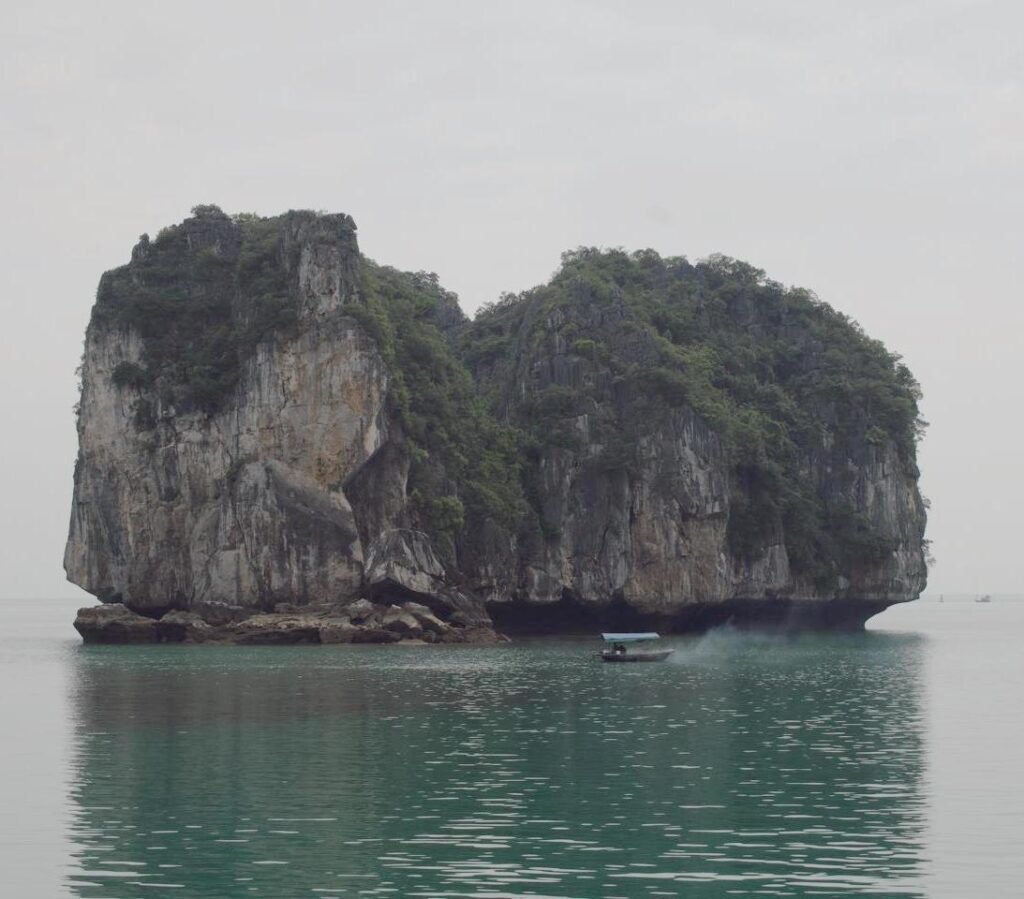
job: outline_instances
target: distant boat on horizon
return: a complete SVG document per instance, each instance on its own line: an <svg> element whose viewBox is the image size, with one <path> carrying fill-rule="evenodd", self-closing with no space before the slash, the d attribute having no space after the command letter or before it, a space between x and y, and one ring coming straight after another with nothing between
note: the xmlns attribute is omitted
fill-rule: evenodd
<svg viewBox="0 0 1024 899"><path fill-rule="evenodd" d="M992 601L992 598L990 594L985 594L977 597L975 602L980 603L988 603Z"/></svg>

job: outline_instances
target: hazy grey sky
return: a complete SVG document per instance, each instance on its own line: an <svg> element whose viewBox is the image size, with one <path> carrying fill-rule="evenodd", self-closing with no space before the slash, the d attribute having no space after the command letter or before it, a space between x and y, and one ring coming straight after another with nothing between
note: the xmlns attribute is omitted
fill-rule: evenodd
<svg viewBox="0 0 1024 899"><path fill-rule="evenodd" d="M1022 223L1024 219L1024 5L950 0L695 2L477 2L151 3L59 1L43 4L8 1L0 14L2 327L0 596L86 595L64 582L61 561L69 513L75 442L72 408L83 334L100 272L126 261L138 234L179 221L198 203L217 203L229 212L316 208L353 214L365 253L398 268L435 270L469 313L481 303L546 280L563 250L582 244L644 248L695 258L718 251L750 261L785 283L810 287L904 357L923 385L930 430L919 453L936 559L929 592L1017 591L1021 588L1022 438Z"/></svg>

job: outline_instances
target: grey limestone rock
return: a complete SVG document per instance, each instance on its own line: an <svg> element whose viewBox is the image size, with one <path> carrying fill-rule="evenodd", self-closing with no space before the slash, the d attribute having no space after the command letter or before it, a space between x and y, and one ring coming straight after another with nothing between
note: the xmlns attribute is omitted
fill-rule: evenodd
<svg viewBox="0 0 1024 899"><path fill-rule="evenodd" d="M365 598L361 598L351 603L344 607L345 614L354 622L360 624L375 618L379 618L380 612L380 608Z"/></svg>
<svg viewBox="0 0 1024 899"><path fill-rule="evenodd" d="M327 602L357 594L362 585L363 551L353 511L341 485L376 453L388 437L384 405L390 379L376 346L345 311L358 295L358 254L350 218L308 215L285 217L280 225L283 244L295 247L296 269L290 273L299 311L299 327L292 338L261 342L243 363L237 386L214 413L167 406L158 384L118 385L112 375L119 365L144 365L143 338L136 330L112 327L102 315L94 315L87 331L79 419L79 453L65 566L69 578L102 600L123 603L136 610L185 609L204 603L259 610L280 602ZM238 227L226 217L208 213L186 223L187 238L200 252L237 253ZM140 426L139 409L152 410L153 421Z"/></svg>
<svg viewBox="0 0 1024 899"><path fill-rule="evenodd" d="M391 529L381 533L370 546L366 560L366 582L371 591L383 592L390 588L405 592L412 595L432 596L446 587L445 571L434 551L428 536L424 532L408 529Z"/></svg>
<svg viewBox="0 0 1024 899"><path fill-rule="evenodd" d="M565 440L537 446L531 513L540 523L531 539L488 518L460 547L438 553L409 483L415 457L389 394L398 381L369 327L354 223L348 216L291 213L261 225L269 230L295 325L251 345L223 402L208 410L182 403L163 376L115 378L115 371L144 372L148 337L97 306L86 333L73 504L64 561L68 577L108 605L81 610L75 624L87 642L349 643L417 639L448 642L495 641L493 620L545 621L542 612L567 606L598 621L620 618L698 627L707 608L738 615L744 607L784 617L797 606L817 621L853 620L918 595L925 583L924 510L911 449L901 456L892 442L849 439L840 447L830 439L829 410L814 410L823 436L801 458L801 473L825 506L850 508L893 548L884 558L836 572L827 590L793 563L780 522L754 550L740 556L730 546L727 530L739 496L724 438L683 401L639 422L632 414L644 399L584 344L597 345L624 365L659 366L656 334L635 324L621 295L560 308L527 301L522 334L507 334L508 357L497 367L472 373L500 402L499 419L513 421L519 404L553 390L587 398L562 421ZM179 231L192 261L182 269L183 287L198 263L238 267L247 250L240 224L213 207L199 207ZM433 317L446 347L472 330L451 294L443 294ZM160 240L142 239L123 273L134 286ZM232 324L243 325L254 313L257 297L246 296L236 278ZM629 444L630 465L613 464L624 440ZM453 499L461 487L450 478L443 488Z"/></svg>
<svg viewBox="0 0 1024 899"><path fill-rule="evenodd" d="M384 601L412 599L436 612L441 612L450 620L466 627L486 627L491 625L483 601L452 586L427 534L413 529L391 529L381 533L369 547L366 563L366 586L371 596Z"/></svg>
<svg viewBox="0 0 1024 899"><path fill-rule="evenodd" d="M159 642L157 623L154 619L142 616L132 611L122 604L113 603L79 609L74 625L86 643L152 643Z"/></svg>
<svg viewBox="0 0 1024 899"><path fill-rule="evenodd" d="M337 644L350 643L354 641L354 635L358 632L359 628L346 619L335 619L323 623L319 629L319 641L324 644Z"/></svg>
<svg viewBox="0 0 1024 899"><path fill-rule="evenodd" d="M422 632L423 628L419 619L408 611L396 606L391 606L382 614L381 623L383 628L407 636L419 636Z"/></svg>
<svg viewBox="0 0 1024 899"><path fill-rule="evenodd" d="M156 623L156 630L161 642L186 642L199 643L217 640L217 630L195 612L172 610L162 616Z"/></svg>

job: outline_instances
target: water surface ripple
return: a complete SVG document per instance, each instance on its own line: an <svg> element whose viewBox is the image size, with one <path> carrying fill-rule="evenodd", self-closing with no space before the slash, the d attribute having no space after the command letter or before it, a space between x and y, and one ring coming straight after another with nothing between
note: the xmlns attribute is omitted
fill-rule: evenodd
<svg viewBox="0 0 1024 899"><path fill-rule="evenodd" d="M674 642L678 652L667 664L602 666L591 642L543 641L493 648L443 647L160 648L82 647L72 655L73 735L70 891L77 897L376 896L513 899L568 897L926 895L921 886L926 830L922 680L923 638L908 633L780 639L723 632Z"/></svg>

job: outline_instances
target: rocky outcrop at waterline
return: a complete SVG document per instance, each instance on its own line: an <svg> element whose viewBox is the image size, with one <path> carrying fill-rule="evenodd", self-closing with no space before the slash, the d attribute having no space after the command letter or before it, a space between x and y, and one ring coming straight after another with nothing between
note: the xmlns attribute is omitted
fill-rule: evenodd
<svg viewBox="0 0 1024 899"><path fill-rule="evenodd" d="M439 643L484 645L500 642L500 638L488 624L470 626L443 620L426 607L410 601L397 605L382 605L361 599L347 603L301 605L280 604L271 612L212 603L199 604L191 610L173 610L156 617L141 615L118 603L81 608L74 624L86 643L127 644L167 643L262 645L329 644Z"/></svg>
<svg viewBox="0 0 1024 899"><path fill-rule="evenodd" d="M668 630L747 620L845 626L919 594L925 582L924 504L917 487L918 387L899 359L806 291L783 288L752 267L719 256L696 264L651 253L575 251L548 285L504 298L468 321L432 273L401 273L361 257L350 217L297 212L266 220L198 206L190 219L136 245L130 263L103 275L86 337L78 420L79 454L65 567L70 579L109 605L79 616L80 630L92 641L153 634L165 639L288 642L293 635L397 634L406 612L391 612L394 629L279 611L347 608L359 599L386 609L420 606L463 637L500 628L538 632L648 622Z"/></svg>

